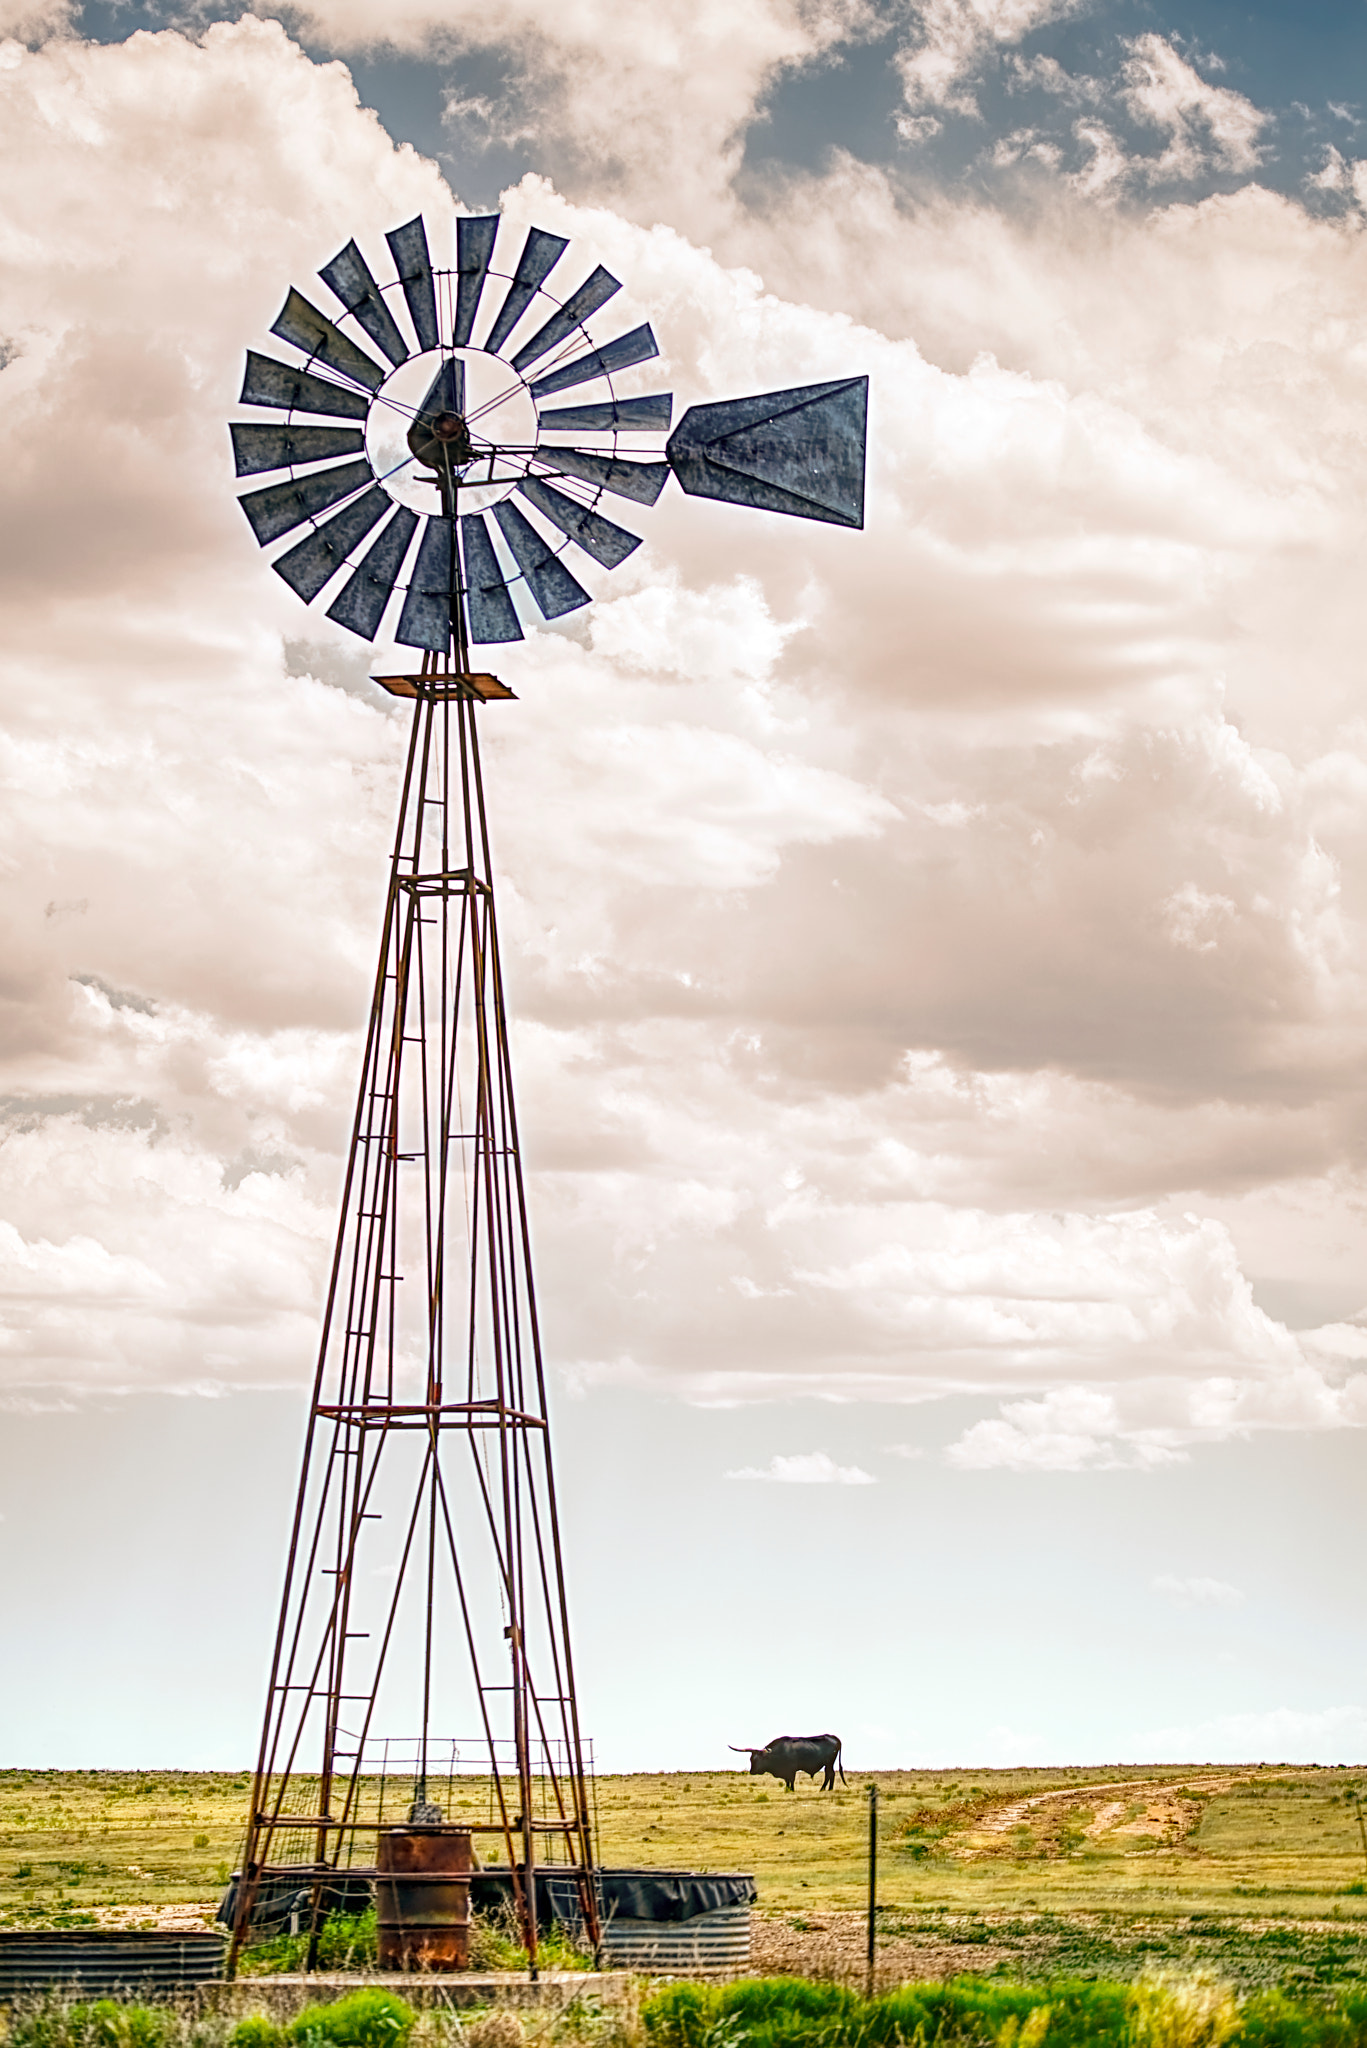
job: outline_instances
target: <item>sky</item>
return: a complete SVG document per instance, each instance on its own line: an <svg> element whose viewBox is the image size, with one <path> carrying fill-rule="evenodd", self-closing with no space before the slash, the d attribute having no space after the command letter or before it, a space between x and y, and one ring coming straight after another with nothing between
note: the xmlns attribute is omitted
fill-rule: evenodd
<svg viewBox="0 0 1367 2048"><path fill-rule="evenodd" d="M0 1548L0 1762L236 1766L252 1756L379 924L405 728L360 645L272 577L234 503L228 439L245 350L353 234L378 267L386 230L422 211L438 248L461 210L549 228L624 281L612 330L650 318L678 413L686 404L841 376L870 376L869 493L862 534L664 494L623 567L574 564L595 604L497 655L517 700L480 713L585 1723L601 1769L715 1766L783 1729L837 1729L855 1766L1171 1759L1360 1760L1367 1745L1361 1432L1367 1421L1366 940L1367 108L1367 9L1009 0L508 0L317 0L289 9L0 0Z"/></svg>

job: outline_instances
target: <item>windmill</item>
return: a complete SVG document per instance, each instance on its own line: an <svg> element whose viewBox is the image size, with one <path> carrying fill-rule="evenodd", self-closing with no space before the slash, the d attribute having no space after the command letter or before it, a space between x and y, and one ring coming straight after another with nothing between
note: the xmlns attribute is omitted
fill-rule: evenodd
<svg viewBox="0 0 1367 2048"><path fill-rule="evenodd" d="M588 603L571 550L610 570L641 544L602 504L653 507L672 474L688 494L855 528L862 527L867 379L851 378L692 407L673 430L669 394L622 395L628 373L659 355L649 323L599 342L588 326L622 287L601 264L559 298L566 239L532 227L507 270L493 260L511 233L493 216L458 220L454 268L434 268L421 217L386 236L395 276L381 286L353 240L318 273L334 303L326 314L293 288L272 330L290 354L249 352L240 403L259 417L230 427L238 477L274 476L238 500L278 576L352 634L418 651L409 672L374 679L413 707L380 947L236 1902L230 1968L264 1895L302 1881L313 1936L342 1876L372 1874L376 1834L403 1817L420 1829L459 1817L506 1866L520 1933L535 1967L538 1868L577 1884L585 1927L598 1937L588 1754L579 1719L493 889L476 713L513 692L473 663L471 649L523 639L525 618L557 619Z"/></svg>

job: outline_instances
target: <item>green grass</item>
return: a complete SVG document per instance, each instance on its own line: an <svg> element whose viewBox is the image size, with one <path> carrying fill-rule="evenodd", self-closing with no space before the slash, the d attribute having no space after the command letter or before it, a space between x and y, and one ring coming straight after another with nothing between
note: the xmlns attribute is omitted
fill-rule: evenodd
<svg viewBox="0 0 1367 2048"><path fill-rule="evenodd" d="M909 1984L879 1998L866 2000L844 1987L789 1978L744 1981L723 1986L676 1984L656 1993L643 2007L642 2018L653 2048L833 2048L928 2048L930 2044L962 2043L969 2048L1149 2048L1352 2048L1367 2048L1367 1993L1311 2000L1262 1991L1240 2002L1229 1988L1208 1975L1129 1984L1063 1979L1040 1984L1005 1984L962 1978L943 1984Z"/></svg>
<svg viewBox="0 0 1367 2048"><path fill-rule="evenodd" d="M1367 1790L1364 1770L1261 1766L1245 1770L1122 1766L1065 1770L880 1772L880 1891L886 1931L1009 1950L1015 1969L1131 1977L1151 1963L1185 1966L1203 1956L1242 1983L1273 1982L1299 1970L1314 1984L1367 1977L1367 1878L1354 1798ZM238 1856L250 1785L247 1774L6 1772L0 1772L0 1927L73 1925L114 1906L136 1921L174 1903L216 1901ZM754 1872L762 1911L787 1916L863 1906L865 1879L867 1774L825 1796L804 1781L791 1796L774 1781L734 1771L600 1777L596 1786L604 1862ZM1046 1792L1063 1794L994 1833L983 1824L1011 1802ZM460 1789L472 1809L488 1798L478 1782Z"/></svg>

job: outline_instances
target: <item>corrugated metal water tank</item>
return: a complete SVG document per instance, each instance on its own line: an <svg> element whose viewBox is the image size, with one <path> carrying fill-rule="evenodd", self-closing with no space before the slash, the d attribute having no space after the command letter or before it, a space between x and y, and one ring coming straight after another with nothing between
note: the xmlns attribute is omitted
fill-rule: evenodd
<svg viewBox="0 0 1367 2048"><path fill-rule="evenodd" d="M616 1917L605 1922L603 1933L603 1961L606 1966L647 1971L678 1972L743 1969L749 1966L751 1951L751 1907L739 1903L699 1914L685 1920L672 1922Z"/></svg>
<svg viewBox="0 0 1367 2048"><path fill-rule="evenodd" d="M601 1959L605 1966L669 1972L743 1970L749 1966L751 1947L751 1908L757 1894L752 1874L601 1867L594 1878L603 1937ZM537 1872L538 1923L546 1931L557 1921L577 1940L585 1939L577 1879L548 1865ZM472 1904L481 1911L507 1911L512 1901L508 1873L486 1870L472 1878Z"/></svg>
<svg viewBox="0 0 1367 2048"><path fill-rule="evenodd" d="M166 1933L80 1929L49 1932L0 1932L0 2003L54 1988L83 1997L103 1997L123 1992L165 1994L222 1978L226 1951L225 1939L218 1933Z"/></svg>

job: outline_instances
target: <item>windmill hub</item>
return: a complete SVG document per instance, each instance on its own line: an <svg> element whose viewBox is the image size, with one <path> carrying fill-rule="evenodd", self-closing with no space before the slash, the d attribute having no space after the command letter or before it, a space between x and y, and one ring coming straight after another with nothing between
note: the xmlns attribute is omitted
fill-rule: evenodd
<svg viewBox="0 0 1367 2048"><path fill-rule="evenodd" d="M475 453L469 428L463 414L444 410L434 417L420 416L409 429L406 437L409 448L418 461L444 471L447 466L463 471L474 459Z"/></svg>

